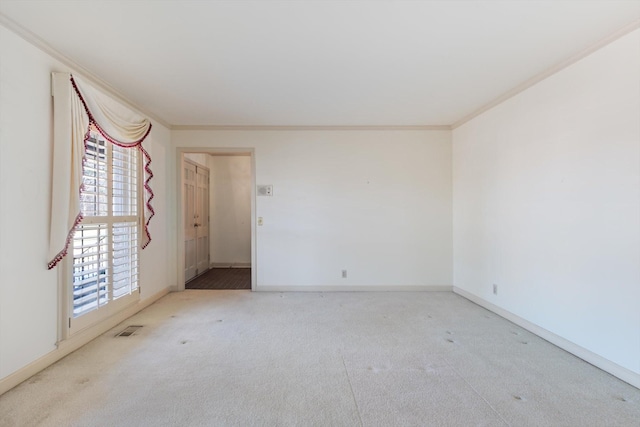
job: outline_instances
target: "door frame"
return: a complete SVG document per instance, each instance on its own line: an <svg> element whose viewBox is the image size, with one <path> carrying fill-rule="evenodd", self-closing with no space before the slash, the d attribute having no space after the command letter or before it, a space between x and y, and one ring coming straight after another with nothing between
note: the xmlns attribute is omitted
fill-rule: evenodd
<svg viewBox="0 0 640 427"><path fill-rule="evenodd" d="M256 175L255 148L217 148L195 147L180 147L176 149L176 199L177 259L177 290L182 292L185 288L184 268L184 224L183 215L184 199L183 188L184 188L182 167L185 153L205 154L227 156L249 156L251 165L251 175L250 179L251 191L250 199L251 213L251 291L257 291L257 257L256 250L257 246L256 225Z"/></svg>

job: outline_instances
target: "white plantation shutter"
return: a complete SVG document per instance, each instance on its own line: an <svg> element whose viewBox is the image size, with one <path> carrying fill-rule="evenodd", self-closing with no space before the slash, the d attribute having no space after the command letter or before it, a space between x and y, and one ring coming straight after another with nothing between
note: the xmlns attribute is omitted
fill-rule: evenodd
<svg viewBox="0 0 640 427"><path fill-rule="evenodd" d="M113 225L113 298L116 299L122 296L130 294L138 288L138 228L137 224L125 223L118 223Z"/></svg>
<svg viewBox="0 0 640 427"><path fill-rule="evenodd" d="M108 229L106 224L85 224L75 232L73 242L73 285L72 295L73 301L72 316L77 317L95 309L108 302L108 280L109 258Z"/></svg>
<svg viewBox="0 0 640 427"><path fill-rule="evenodd" d="M81 212L84 220L77 228L73 236L72 301L72 317L76 318L85 314L105 307L112 301L131 295L138 290L139 206L139 160L138 151L120 147L106 141L95 130L85 142L86 151L83 172L83 188L81 192Z"/></svg>
<svg viewBox="0 0 640 427"><path fill-rule="evenodd" d="M125 149L113 145L112 158L112 207L114 220L120 221L113 225L112 231L113 241L112 245L113 255L113 298L115 299L133 292L138 288L138 249L139 245L137 216L138 212L138 158L136 150Z"/></svg>
<svg viewBox="0 0 640 427"><path fill-rule="evenodd" d="M107 146L105 140L96 140L95 135L87 139L85 146L85 160L83 168L83 188L80 193L81 207L81 211L85 217L100 216L105 216L108 212L108 179Z"/></svg>
<svg viewBox="0 0 640 427"><path fill-rule="evenodd" d="M114 215L123 216L136 216L138 212L138 198L137 200L138 188L137 151L114 146L112 158L113 200L113 211Z"/></svg>

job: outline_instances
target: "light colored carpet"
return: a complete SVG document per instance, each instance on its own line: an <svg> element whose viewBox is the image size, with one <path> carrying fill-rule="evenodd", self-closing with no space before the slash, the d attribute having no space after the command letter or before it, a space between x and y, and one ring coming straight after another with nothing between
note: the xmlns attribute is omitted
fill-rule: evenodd
<svg viewBox="0 0 640 427"><path fill-rule="evenodd" d="M455 294L444 292L404 293L253 293L246 291L188 291L168 296L6 394L0 397L0 426L411 426L640 426L640 391ZM129 338L113 336L128 325L145 326Z"/></svg>

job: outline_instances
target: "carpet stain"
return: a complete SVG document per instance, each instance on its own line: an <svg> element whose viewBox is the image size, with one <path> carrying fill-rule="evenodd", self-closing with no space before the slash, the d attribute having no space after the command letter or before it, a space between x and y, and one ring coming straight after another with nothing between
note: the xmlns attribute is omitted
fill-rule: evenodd
<svg viewBox="0 0 640 427"><path fill-rule="evenodd" d="M521 341L520 343L524 345L527 345L529 343L526 341Z"/></svg>
<svg viewBox="0 0 640 427"><path fill-rule="evenodd" d="M513 395L513 398L516 400L521 401L525 401L527 400L523 397L518 395Z"/></svg>
<svg viewBox="0 0 640 427"><path fill-rule="evenodd" d="M184 340L180 342L180 343L184 345L185 343L186 345L188 341Z"/></svg>
<svg viewBox="0 0 640 427"><path fill-rule="evenodd" d="M446 334L451 335L452 335L454 334L450 331L446 331Z"/></svg>
<svg viewBox="0 0 640 427"><path fill-rule="evenodd" d="M511 334L516 335L520 335L520 333L515 331L511 331Z"/></svg>
<svg viewBox="0 0 640 427"><path fill-rule="evenodd" d="M82 378L76 381L76 383L80 385L85 384L91 381L90 380L89 378Z"/></svg>
<svg viewBox="0 0 640 427"><path fill-rule="evenodd" d="M36 374L30 379L28 383L30 384L34 384L39 383L43 379L41 374Z"/></svg>
<svg viewBox="0 0 640 427"><path fill-rule="evenodd" d="M448 339L446 340L450 343L454 343L456 342L452 339Z"/></svg>

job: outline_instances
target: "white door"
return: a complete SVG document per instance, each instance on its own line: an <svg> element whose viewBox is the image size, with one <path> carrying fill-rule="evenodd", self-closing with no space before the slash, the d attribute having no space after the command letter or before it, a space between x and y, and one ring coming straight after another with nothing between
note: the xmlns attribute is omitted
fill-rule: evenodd
<svg viewBox="0 0 640 427"><path fill-rule="evenodd" d="M208 270L209 266L209 173L207 169L185 160L183 168L184 196L184 205L183 209L184 215L185 252L185 282Z"/></svg>
<svg viewBox="0 0 640 427"><path fill-rule="evenodd" d="M184 206L183 206L185 246L185 282L196 276L197 272L197 252L196 248L197 238L196 233L197 227L195 227L196 219L195 205L196 195L196 172L197 168L194 164L185 161L183 164Z"/></svg>
<svg viewBox="0 0 640 427"><path fill-rule="evenodd" d="M196 194L195 213L196 245L196 274L200 274L209 268L209 175L209 171L201 167L196 167Z"/></svg>

